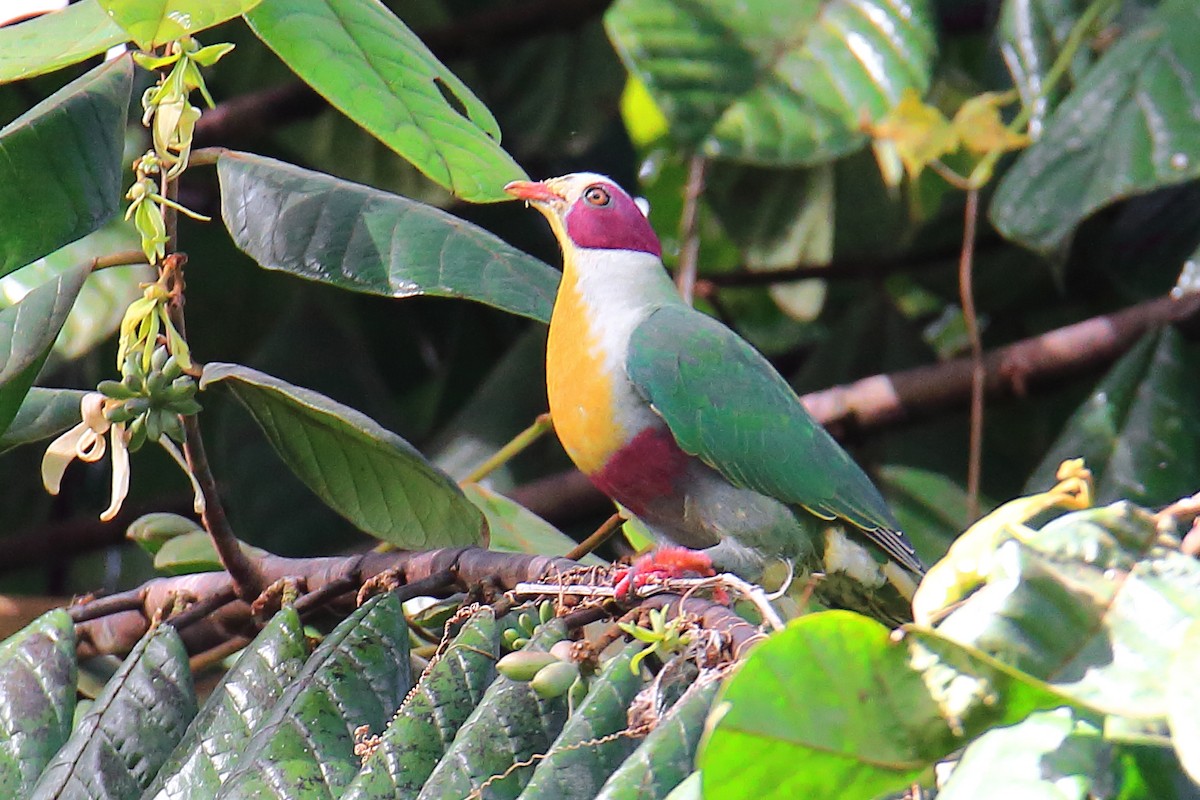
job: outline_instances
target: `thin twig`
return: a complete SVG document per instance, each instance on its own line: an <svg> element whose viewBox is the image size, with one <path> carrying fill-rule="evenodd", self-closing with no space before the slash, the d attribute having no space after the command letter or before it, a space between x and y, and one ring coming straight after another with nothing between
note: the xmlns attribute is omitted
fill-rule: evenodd
<svg viewBox="0 0 1200 800"><path fill-rule="evenodd" d="M501 448L476 467L467 477L463 479L462 483L476 483L529 447L546 433L554 428L549 413L544 413L539 415L530 426L518 434Z"/></svg>
<svg viewBox="0 0 1200 800"><path fill-rule="evenodd" d="M986 372L983 354L983 348L973 292L973 257L978 215L979 191L973 188L967 191L964 215L964 229L959 268L959 289L965 324L971 347L971 361L972 369L967 484L967 524L978 517L982 464L982 446L984 411L984 395Z"/></svg>
<svg viewBox="0 0 1200 800"><path fill-rule="evenodd" d="M578 561L593 552L611 538L622 526L624 519L620 513L613 513L600 527L567 553L564 557L574 561Z"/></svg>
<svg viewBox="0 0 1200 800"><path fill-rule="evenodd" d="M689 159L687 179L684 192L683 205L680 222L680 251L676 275L676 283L680 294L689 305L693 302L694 292L697 273L700 242L698 223L700 198L703 193L708 161L703 155L695 154Z"/></svg>
<svg viewBox="0 0 1200 800"><path fill-rule="evenodd" d="M92 259L90 268L92 272L114 267L134 265L148 265L144 253L139 249L132 249L99 256Z"/></svg>

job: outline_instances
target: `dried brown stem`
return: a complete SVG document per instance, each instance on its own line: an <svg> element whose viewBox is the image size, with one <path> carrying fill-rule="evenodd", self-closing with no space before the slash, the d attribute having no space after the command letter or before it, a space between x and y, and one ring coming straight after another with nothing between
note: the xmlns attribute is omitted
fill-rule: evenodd
<svg viewBox="0 0 1200 800"><path fill-rule="evenodd" d="M676 283L680 294L689 305L693 302L698 266L700 239L698 224L700 199L704 190L708 159L698 154L691 156L688 162L688 173L684 191L683 206L680 222L680 252L676 272Z"/></svg>
<svg viewBox="0 0 1200 800"><path fill-rule="evenodd" d="M971 188L966 193L964 216L964 228L959 266L959 285L960 299L971 350L972 377L970 399L970 417L967 478L967 524L978 517L981 485L984 412L984 384L986 373L983 358L983 348L973 290L973 263L977 224L979 199L979 189Z"/></svg>

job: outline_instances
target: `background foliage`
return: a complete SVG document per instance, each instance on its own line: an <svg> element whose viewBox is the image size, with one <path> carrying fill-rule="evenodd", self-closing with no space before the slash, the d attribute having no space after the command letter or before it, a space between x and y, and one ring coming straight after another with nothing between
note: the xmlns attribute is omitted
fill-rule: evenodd
<svg viewBox="0 0 1200 800"><path fill-rule="evenodd" d="M825 416L877 480L927 562L937 561L970 519L968 397L959 388L975 325L986 353L1029 340L1022 357L987 362L980 502L1049 490L1061 460L1083 455L1095 476L1095 502L1160 507L1200 488L1200 359L1188 304L1200 241L1200 9L1190 0L747 1L604 0L382 4L364 0L169 1L86 0L0 32L0 450L0 591L37 598L133 587L157 572L207 567L212 553L176 545L151 557L123 539L127 525L146 511L191 511L191 491L157 447L134 453L131 494L115 523L95 520L109 492L108 464L71 467L56 498L39 486L40 442L78 422L79 393L114 375L117 325L150 273L139 265L90 271L91 260L139 246L123 214L130 162L150 145L136 102L154 78L126 57L100 63L112 45L160 46L190 32L237 48L203 73L217 104L195 123L195 148L220 146L180 180L179 201L215 222L178 221L187 263L187 342L205 369L200 397L210 456L232 527L245 542L281 555L310 556L364 547L367 533L410 548L475 543L485 515L497 549L561 553L609 513L547 440L492 473L487 488L455 483L545 409L540 349L556 281L554 243L538 216L501 201L506 180L599 170L647 196L669 267L698 265L697 301L763 349L802 394L890 375L900 411ZM929 780L929 766L973 739L944 794L980 797L991 762L1063 796L1190 797L1196 790L1178 764L1197 774L1188 665L1196 660L1193 560L1150 537L1143 511L1123 507L1125 517L1065 523L1038 547L997 536L977 562L979 577L1054 591L972 601L901 649L864 620L836 615L804 618L766 645L729 688L730 724L795 718L795 708L758 708L778 657L844 675L811 659L842 647L888 679L906 725L885 769L866 764L884 719L859 720L848 733L854 751L801 771L826 778L818 796L868 797ZM241 723L253 745L229 785L243 790L286 757L285 704L306 703L337 744L322 778L341 791L356 771L346 720L364 719L378 731L407 691L406 660L382 663L393 689L331 724L315 687L372 624L407 642L403 617L376 602L310 653L296 622L277 616L257 642L289 654L275 674L306 677L257 704L274 715ZM90 758L91 735L68 738L77 680L69 623L60 613L23 635L60 654L41 715L59 732L41 755L16 757L17 785L69 797L67 759ZM171 674L159 738L217 713L197 708L183 646L162 629L133 652L76 731L120 724L142 669ZM733 738L714 734L702 758L705 796L736 796L722 768L744 759ZM1092 569L1106 558L1123 574L1167 573L1137 612ZM1115 311L1137 323L1115 349L1102 336L1052 340L1045 334ZM980 202L972 255L974 313L962 309L960 258L974 191ZM1151 671L1131 677L1096 654L1118 644L1146 659ZM1102 627L1081 642L1026 620L1057 616ZM112 796L138 796L168 753L142 764ZM758 730L794 768L796 730ZM690 727L682 760L688 773L700 728ZM938 695L932 670L957 670ZM1154 695L1114 695L1118 684ZM1134 634L1153 630L1159 649ZM12 628L34 616L22 606Z"/></svg>

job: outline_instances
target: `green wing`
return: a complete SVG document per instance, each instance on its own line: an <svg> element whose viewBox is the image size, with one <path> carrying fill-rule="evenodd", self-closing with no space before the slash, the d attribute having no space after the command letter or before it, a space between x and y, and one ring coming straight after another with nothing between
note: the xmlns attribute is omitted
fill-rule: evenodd
<svg viewBox="0 0 1200 800"><path fill-rule="evenodd" d="M716 469L733 484L800 506L825 519L840 518L856 526L899 563L919 573L924 569L875 486L833 438L809 415L792 389L759 352L720 322L685 306L666 306L657 309L632 332L626 367L631 381L665 421L681 448Z"/></svg>

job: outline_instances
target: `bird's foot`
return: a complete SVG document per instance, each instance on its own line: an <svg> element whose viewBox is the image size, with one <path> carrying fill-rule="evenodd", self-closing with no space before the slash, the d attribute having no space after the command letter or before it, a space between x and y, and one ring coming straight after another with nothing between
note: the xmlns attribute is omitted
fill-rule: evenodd
<svg viewBox="0 0 1200 800"><path fill-rule="evenodd" d="M680 547L664 547L638 559L629 567L619 570L614 576L614 597L619 601L627 601L632 593L649 583L676 578L699 578L712 577L716 575L711 558L703 552ZM714 592L714 599L722 603L728 602L728 597L722 588L717 587Z"/></svg>

